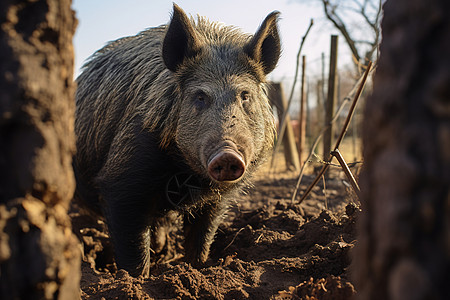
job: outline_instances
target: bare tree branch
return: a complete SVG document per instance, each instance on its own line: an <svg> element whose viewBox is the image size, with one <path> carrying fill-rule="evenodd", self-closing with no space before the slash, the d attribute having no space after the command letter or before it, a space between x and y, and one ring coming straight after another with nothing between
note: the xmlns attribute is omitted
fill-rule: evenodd
<svg viewBox="0 0 450 300"><path fill-rule="evenodd" d="M331 3L327 0L322 0L322 2L324 6L324 11L327 17L341 33L344 37L353 55L357 61L360 61L361 57L355 45L354 39L351 37L344 23L341 18L337 15L336 10L336 6L331 5Z"/></svg>
<svg viewBox="0 0 450 300"><path fill-rule="evenodd" d="M380 21L382 13L382 4L386 0L357 0L345 1L334 0L320 0L323 6L324 12L328 20L332 22L335 28L338 29L344 38L350 49L356 66L362 64L366 66L368 62L373 60L374 53L377 51L381 36L380 25ZM372 40L359 40L355 39L354 29L350 30L350 22L355 21L355 17L365 23L364 28L368 28L372 36ZM362 45L364 45L365 52L362 53L363 50ZM363 35L367 36L366 31Z"/></svg>

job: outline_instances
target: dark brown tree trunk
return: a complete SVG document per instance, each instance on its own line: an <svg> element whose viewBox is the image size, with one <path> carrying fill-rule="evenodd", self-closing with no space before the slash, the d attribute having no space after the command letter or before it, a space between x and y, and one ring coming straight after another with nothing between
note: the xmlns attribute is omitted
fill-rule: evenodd
<svg viewBox="0 0 450 300"><path fill-rule="evenodd" d="M68 206L74 191L75 182L71 165L71 158L74 152L74 135L73 131L74 113L73 53L72 40L76 25L76 20L69 0L31 0L27 1L1 0L0 5L0 289L0 299L79 299L80 253L77 242L71 231L70 219L67 214Z"/></svg>
<svg viewBox="0 0 450 300"><path fill-rule="evenodd" d="M374 83L374 93L366 103L364 126L364 170L361 175L362 203L363 212L359 222L358 245L354 252L353 266L359 299L449 299L450 265L450 0L388 0L384 8L385 13L382 25L383 39L381 46L381 55Z"/></svg>

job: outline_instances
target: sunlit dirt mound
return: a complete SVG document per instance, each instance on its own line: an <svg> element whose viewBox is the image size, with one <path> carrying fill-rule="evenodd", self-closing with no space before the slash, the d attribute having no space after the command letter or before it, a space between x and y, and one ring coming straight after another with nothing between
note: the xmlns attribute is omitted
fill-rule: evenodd
<svg viewBox="0 0 450 300"><path fill-rule="evenodd" d="M272 178L262 176L256 179L255 186L239 198L230 210L226 219L219 229L211 249L210 259L203 268L195 268L183 261L183 238L180 230L176 228L170 233L166 248L158 255L152 255L152 275L148 279L130 277L127 272L116 268L112 250L105 224L80 211L75 202L71 213L75 232L83 243L84 255L81 286L83 299L287 299L347 299L355 293L347 271L350 262L349 254L355 243L355 221L358 209L336 172L336 176L327 181L327 188L324 195L322 188L316 187L310 197L300 204L290 200L296 181L294 176L285 175ZM313 178L305 177L304 184L311 182Z"/></svg>

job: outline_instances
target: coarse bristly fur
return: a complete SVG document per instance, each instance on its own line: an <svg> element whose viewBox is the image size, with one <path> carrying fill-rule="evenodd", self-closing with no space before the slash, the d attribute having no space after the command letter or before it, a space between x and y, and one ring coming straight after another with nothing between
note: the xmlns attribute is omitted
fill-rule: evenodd
<svg viewBox="0 0 450 300"><path fill-rule="evenodd" d="M206 261L214 235L230 200L247 184L250 176L269 154L272 148L275 133L272 112L267 98L265 76L275 68L280 54L280 43L277 26L278 12L270 13L253 36L244 34L237 28L209 21L205 18L189 19L179 7L175 5L172 19L168 25L146 30L135 36L127 37L111 42L92 56L87 62L77 80L75 132L77 136L77 153L73 160L77 183L76 196L105 218L113 241L117 265L134 275L149 275L150 239L155 238L158 249L163 238L155 236L162 225L170 223L168 216L178 211L184 214L186 260L198 265ZM214 180L208 168L213 156L222 151L231 151L241 160L245 171L241 177L230 181ZM167 193L173 181L186 196L174 205ZM188 178L183 186L180 178Z"/></svg>

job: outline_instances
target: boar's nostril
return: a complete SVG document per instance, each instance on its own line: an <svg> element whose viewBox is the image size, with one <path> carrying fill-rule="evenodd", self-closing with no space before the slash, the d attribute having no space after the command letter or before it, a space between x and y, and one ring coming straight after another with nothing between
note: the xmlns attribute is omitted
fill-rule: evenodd
<svg viewBox="0 0 450 300"><path fill-rule="evenodd" d="M245 171L245 165L243 160L240 155L232 151L221 151L213 157L210 161L208 165L208 173L214 180L219 181L233 181L237 180L242 177Z"/></svg>

